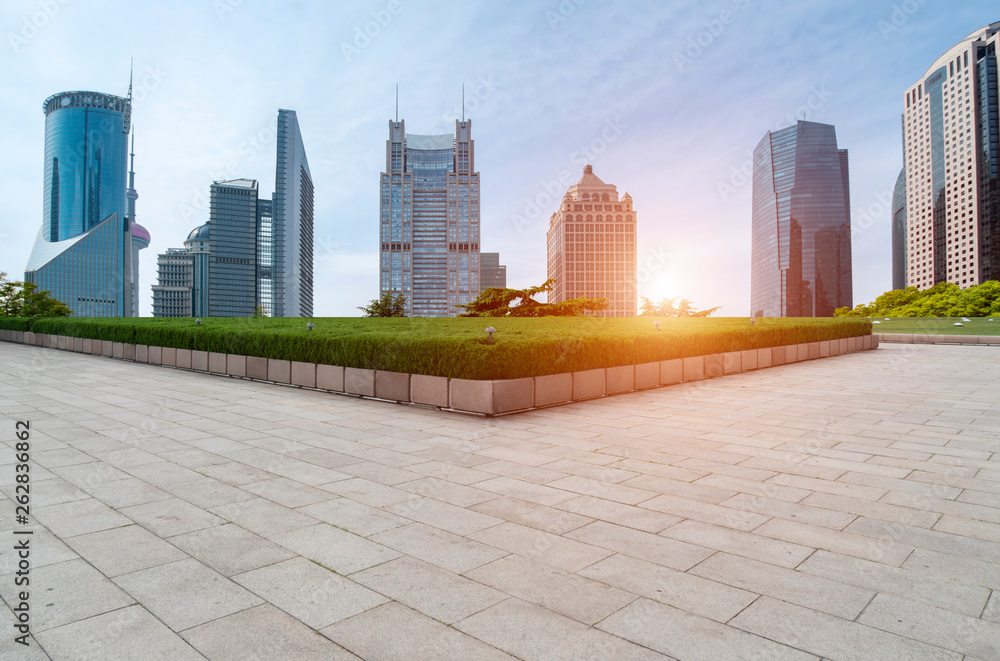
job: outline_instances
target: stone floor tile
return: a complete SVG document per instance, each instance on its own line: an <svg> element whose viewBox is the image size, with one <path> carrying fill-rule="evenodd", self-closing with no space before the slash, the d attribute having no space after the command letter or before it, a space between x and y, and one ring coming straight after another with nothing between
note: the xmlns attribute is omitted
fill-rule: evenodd
<svg viewBox="0 0 1000 661"><path fill-rule="evenodd" d="M469 538L494 547L570 571L575 571L612 554L608 550L584 542L578 541L514 523L506 522L468 536Z"/></svg>
<svg viewBox="0 0 1000 661"><path fill-rule="evenodd" d="M961 661L962 655L875 628L769 598L762 597L730 622L732 626L826 658L849 661L897 661L904 658L910 661Z"/></svg>
<svg viewBox="0 0 1000 661"><path fill-rule="evenodd" d="M497 498L497 494L492 492L443 480L438 478L428 477L396 485L396 488L421 496L428 497L462 507L469 507Z"/></svg>
<svg viewBox="0 0 1000 661"><path fill-rule="evenodd" d="M387 598L302 557L297 557L233 576L233 580L265 600L273 604L314 629L319 629L387 602Z"/></svg>
<svg viewBox="0 0 1000 661"><path fill-rule="evenodd" d="M109 659L139 659L151 661L197 661L205 658L188 644L181 636L175 633L140 605L133 605L89 618L80 620L40 633L38 639L50 658L62 661L105 661Z"/></svg>
<svg viewBox="0 0 1000 661"><path fill-rule="evenodd" d="M642 503L642 507L672 516L680 519L691 519L738 530L749 531L754 529L769 520L768 516L742 510L743 509L708 503L696 500L670 495L660 495L650 500Z"/></svg>
<svg viewBox="0 0 1000 661"><path fill-rule="evenodd" d="M130 478L101 483L87 488L92 496L112 508L119 509L171 498L171 494L136 478Z"/></svg>
<svg viewBox="0 0 1000 661"><path fill-rule="evenodd" d="M612 636L536 605L512 598L457 623L456 628L526 661L603 661L609 659L620 661L663 661L663 656L646 648Z"/></svg>
<svg viewBox="0 0 1000 661"><path fill-rule="evenodd" d="M912 546L887 539L875 542L870 537L853 533L850 525L842 531L836 531L817 526L780 519L773 519L754 531L758 535L804 546L858 557L894 566L900 565L913 550Z"/></svg>
<svg viewBox="0 0 1000 661"><path fill-rule="evenodd" d="M460 620L508 598L506 594L470 579L409 556L404 556L397 559L350 575L351 580L366 586L436 620L449 624Z"/></svg>
<svg viewBox="0 0 1000 661"><path fill-rule="evenodd" d="M226 576L230 576L295 557L295 553L281 546L248 531L235 524L229 523L171 537L170 543L211 568Z"/></svg>
<svg viewBox="0 0 1000 661"><path fill-rule="evenodd" d="M690 520L686 520L662 531L661 536L743 556L786 567L794 567L811 554L813 549L802 545L762 536L756 533L748 533Z"/></svg>
<svg viewBox="0 0 1000 661"><path fill-rule="evenodd" d="M635 505L648 500L657 495L655 492L584 477L574 475L547 483L548 487L569 491L576 494L587 495L629 505Z"/></svg>
<svg viewBox="0 0 1000 661"><path fill-rule="evenodd" d="M57 476L53 476L53 479L46 479L43 488L38 488L31 492L31 503L34 508L37 508L90 498L90 494ZM12 499L18 495L15 489L15 483L2 488L2 492ZM4 466L5 471L9 464ZM36 476L32 475L33 481ZM13 457L13 453L8 456Z"/></svg>
<svg viewBox="0 0 1000 661"><path fill-rule="evenodd" d="M622 484L659 494L672 496L715 504L736 495L736 491L661 477L653 475L641 475L626 481Z"/></svg>
<svg viewBox="0 0 1000 661"><path fill-rule="evenodd" d="M628 505L591 496L581 496L556 505L555 508L636 529L654 533L659 532L669 526L681 521L683 517L647 510L644 503L642 507ZM582 522L590 520L581 518Z"/></svg>
<svg viewBox="0 0 1000 661"><path fill-rule="evenodd" d="M432 499L420 497L386 507L386 511L459 535L467 535L504 522L498 518Z"/></svg>
<svg viewBox="0 0 1000 661"><path fill-rule="evenodd" d="M250 500L237 502L212 508L209 511L223 519L233 522L250 531L269 539L298 529L317 524L316 520L299 512L277 504L261 497Z"/></svg>
<svg viewBox="0 0 1000 661"><path fill-rule="evenodd" d="M410 555L453 572L462 573L507 555L507 551L480 542L419 523L414 523L371 536L371 540L396 550L401 554Z"/></svg>
<svg viewBox="0 0 1000 661"><path fill-rule="evenodd" d="M11 531L16 528L2 531L2 538L10 541L0 545L0 574L14 573L18 568L20 559L19 552L13 546L27 538L30 550L30 565L31 569L78 558L77 553L40 524L24 526L16 526L17 531L31 531L30 538L26 535L14 537ZM13 525L12 515L3 523Z"/></svg>
<svg viewBox="0 0 1000 661"><path fill-rule="evenodd" d="M546 506L552 506L578 496L578 494L509 477L498 477L493 479L477 483L476 488L485 490L493 493L523 500Z"/></svg>
<svg viewBox="0 0 1000 661"><path fill-rule="evenodd" d="M130 519L93 498L42 507L32 508L31 512L34 517L56 535L63 538L130 524Z"/></svg>
<svg viewBox="0 0 1000 661"><path fill-rule="evenodd" d="M565 534L565 536L610 551L614 551L681 571L686 571L715 552L708 548L610 523L598 521Z"/></svg>
<svg viewBox="0 0 1000 661"><path fill-rule="evenodd" d="M846 512L842 512L810 506L802 503L791 503L760 496L753 496L745 494L739 494L719 504L724 507L757 513L769 517L775 517L803 523L825 527L836 530L841 530L855 519L856 515Z"/></svg>
<svg viewBox="0 0 1000 661"><path fill-rule="evenodd" d="M397 603L389 603L323 629L323 635L367 661L395 661L404 659L408 661L509 661L511 657L491 646Z"/></svg>
<svg viewBox="0 0 1000 661"><path fill-rule="evenodd" d="M322 489L337 495L348 498L360 503L375 507L383 507L403 502L418 497L408 492L361 478L352 478L322 485Z"/></svg>
<svg viewBox="0 0 1000 661"><path fill-rule="evenodd" d="M232 486L215 479L199 475L198 479L186 482L176 483L160 487L165 491L202 509L206 509L254 498L255 494L243 489Z"/></svg>
<svg viewBox="0 0 1000 661"><path fill-rule="evenodd" d="M183 560L119 576L114 579L115 583L174 631L178 632L261 604L263 600L193 558Z"/></svg>
<svg viewBox="0 0 1000 661"><path fill-rule="evenodd" d="M187 554L139 525L128 525L69 538L65 540L79 556L85 559L105 575L112 578L127 573L177 561L186 558Z"/></svg>
<svg viewBox="0 0 1000 661"><path fill-rule="evenodd" d="M222 524L224 520L186 501L176 498L171 498L126 508L119 510L133 521L162 537L168 537Z"/></svg>
<svg viewBox="0 0 1000 661"><path fill-rule="evenodd" d="M248 661L248 654L253 654L255 658L270 661L358 661L360 657L355 656L327 638L319 635L298 620L270 604L263 604L207 623L184 631L182 635L199 652L212 661Z"/></svg>
<svg viewBox="0 0 1000 661"><path fill-rule="evenodd" d="M756 599L759 595L722 583L705 579L691 573L682 572L621 554L616 554L576 572L582 575L671 606L724 623L737 614Z"/></svg>
<svg viewBox="0 0 1000 661"><path fill-rule="evenodd" d="M388 547L343 530L324 523L295 530L275 537L274 541L282 546L341 574L349 574L397 558L401 554Z"/></svg>
<svg viewBox="0 0 1000 661"><path fill-rule="evenodd" d="M512 498L501 496L471 506L470 509L515 523L534 528L559 535L592 522L593 519L559 509L564 504L573 502L580 499L573 499L565 502L554 508Z"/></svg>
<svg viewBox="0 0 1000 661"><path fill-rule="evenodd" d="M328 523L358 535L365 537L411 523L411 519L405 518L379 508L372 507L358 503L346 498L335 498L298 508L298 511L320 521Z"/></svg>
<svg viewBox="0 0 1000 661"><path fill-rule="evenodd" d="M803 505L840 512L844 512L875 519L920 527L931 528L940 516L935 513L910 506L917 500L911 495L905 498L903 502L896 502L892 499L896 492L888 492L881 501L875 502L858 498L822 493L813 494L802 501Z"/></svg>
<svg viewBox="0 0 1000 661"><path fill-rule="evenodd" d="M883 546L896 542L920 548L974 558L988 562L995 562L1000 556L1000 543L971 538L960 535L930 530L899 524L888 523L862 517L848 526L844 531L880 540L878 545Z"/></svg>
<svg viewBox="0 0 1000 661"><path fill-rule="evenodd" d="M244 485L239 489L244 492L262 497L283 506L295 509L300 507L334 499L332 495L327 491L306 485L284 477L280 477Z"/></svg>
<svg viewBox="0 0 1000 661"><path fill-rule="evenodd" d="M714 621L646 599L640 599L599 623L596 628L675 658L693 661L756 661L760 659L771 661L797 661L814 660L818 657Z"/></svg>

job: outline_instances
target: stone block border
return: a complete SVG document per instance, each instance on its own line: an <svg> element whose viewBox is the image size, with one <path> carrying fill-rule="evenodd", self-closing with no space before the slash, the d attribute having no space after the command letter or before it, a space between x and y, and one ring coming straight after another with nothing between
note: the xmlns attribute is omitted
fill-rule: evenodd
<svg viewBox="0 0 1000 661"><path fill-rule="evenodd" d="M27 332L0 330L0 341L33 345L236 378L242 378L380 400L490 416L509 414L749 371L879 348L879 342L922 341L875 334L835 340L668 360L664 361L508 380L469 380L288 361L258 357L86 340ZM1000 344L1000 337L984 338L965 336L926 336L934 338L960 339L962 344Z"/></svg>
<svg viewBox="0 0 1000 661"><path fill-rule="evenodd" d="M915 334L873 334L873 336L879 338L880 342L891 343L916 344L935 344L1000 346L1000 336L947 335Z"/></svg>

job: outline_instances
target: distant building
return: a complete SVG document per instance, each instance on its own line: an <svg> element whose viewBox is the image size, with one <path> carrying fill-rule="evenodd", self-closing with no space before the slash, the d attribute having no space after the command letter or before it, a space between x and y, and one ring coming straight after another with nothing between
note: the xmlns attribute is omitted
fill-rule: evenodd
<svg viewBox="0 0 1000 661"><path fill-rule="evenodd" d="M964 288L990 280L1000 280L1000 134L997 51L1000 47L1000 21L976 31L943 54L904 94L903 135L905 171L905 234L906 284L923 290L940 282L950 282Z"/></svg>
<svg viewBox="0 0 1000 661"><path fill-rule="evenodd" d="M78 91L55 94L44 101L45 131L42 226L25 268L25 279L68 305L75 316L118 317L137 315L138 252L149 245L149 232L134 223L134 172L126 187L128 136L131 129L131 86L127 98L96 92Z"/></svg>
<svg viewBox="0 0 1000 661"><path fill-rule="evenodd" d="M500 257L499 253L486 253L484 252L480 254L480 281L482 289L491 288L507 288L506 266L500 264Z"/></svg>
<svg viewBox="0 0 1000 661"><path fill-rule="evenodd" d="M629 193L619 198L616 186L605 183L594 174L591 166L587 165L580 181L568 189L558 210L552 215L547 236L547 254L548 278L556 281L552 292L548 293L547 302L555 303L580 297L611 299L611 307L598 315L609 317L635 317L637 313L637 285L636 214Z"/></svg>
<svg viewBox="0 0 1000 661"><path fill-rule="evenodd" d="M455 133L439 135L407 135L404 121L390 121L386 148L386 170L381 175L380 230L380 294L405 295L408 316L454 316L460 311L456 306L469 303L480 293L480 175L475 170L471 120L456 121Z"/></svg>
<svg viewBox="0 0 1000 661"><path fill-rule="evenodd" d="M153 286L153 317L195 317L193 310L193 257L187 249L170 249L157 257L157 284Z"/></svg>
<svg viewBox="0 0 1000 661"><path fill-rule="evenodd" d="M894 188L892 200L891 236L892 246L892 286L894 290L905 289L907 280L906 203L906 171L903 167L898 177Z"/></svg>
<svg viewBox="0 0 1000 661"><path fill-rule="evenodd" d="M210 191L210 221L191 232L183 250L172 249L159 257L164 265L176 270L182 253L188 253L191 271L189 285L177 285L170 276L154 286L154 316L241 317L254 316L259 305L267 316L311 316L313 312L313 277L314 191L295 111L279 110L275 193L271 199L260 198L258 180L244 178L213 182ZM177 287L190 286L190 311L181 315L175 314L179 307L165 302L179 296Z"/></svg>
<svg viewBox="0 0 1000 661"><path fill-rule="evenodd" d="M759 317L829 317L837 307L852 307L852 275L850 194L847 150L838 148L835 127L828 125L798 120L796 125L766 134L753 153L753 180L751 295L751 315Z"/></svg>

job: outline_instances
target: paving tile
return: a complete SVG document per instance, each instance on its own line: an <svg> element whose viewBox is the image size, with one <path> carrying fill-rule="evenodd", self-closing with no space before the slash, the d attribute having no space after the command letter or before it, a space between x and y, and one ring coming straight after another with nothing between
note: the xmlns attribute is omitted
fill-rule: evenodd
<svg viewBox="0 0 1000 661"><path fill-rule="evenodd" d="M468 577L528 602L534 603L583 623L591 625L623 607L636 599L636 595L594 580L513 554L466 573Z"/></svg>
<svg viewBox="0 0 1000 661"><path fill-rule="evenodd" d="M624 485L655 492L655 493L668 495L715 504L736 495L736 491L692 483L678 481L668 478L664 478L652 475L642 475L626 481Z"/></svg>
<svg viewBox="0 0 1000 661"><path fill-rule="evenodd" d="M246 609L262 603L261 599L196 560L191 558L119 576L114 579L115 583L174 631L178 632Z"/></svg>
<svg viewBox="0 0 1000 661"><path fill-rule="evenodd" d="M812 494L809 490L783 485L783 480L778 477L771 478L765 481L760 481L727 475L711 474L692 483L696 485L711 486L723 489L727 489L753 496L758 496L790 503L795 503Z"/></svg>
<svg viewBox="0 0 1000 661"><path fill-rule="evenodd" d="M524 481L508 477L498 477L493 479L477 483L476 488L486 490L498 494L547 506L552 506L575 497L574 493Z"/></svg>
<svg viewBox="0 0 1000 661"><path fill-rule="evenodd" d="M895 542L890 539L873 540L871 537L851 532L852 524L842 531L836 531L821 527L782 519L773 519L754 530L755 534L785 541L807 547L826 550L862 558L894 566L900 565L913 550L912 546Z"/></svg>
<svg viewBox="0 0 1000 661"><path fill-rule="evenodd" d="M131 478L106 482L89 487L89 491L96 499L113 508L118 509L171 498L171 494L136 478Z"/></svg>
<svg viewBox="0 0 1000 661"><path fill-rule="evenodd" d="M586 495L630 505L635 505L654 497L656 493L649 491L584 477L574 475L547 483L548 487L565 490L578 494Z"/></svg>
<svg viewBox="0 0 1000 661"><path fill-rule="evenodd" d="M196 506L204 509L241 501L253 499L255 494L208 477L199 476L198 479L162 486L163 490Z"/></svg>
<svg viewBox="0 0 1000 661"><path fill-rule="evenodd" d="M880 594L876 596L862 615L858 618L858 622L979 659L1000 659L1000 624L911 601L891 595Z"/></svg>
<svg viewBox="0 0 1000 661"><path fill-rule="evenodd" d="M460 535L467 535L504 522L500 519L429 498L417 498L394 505L387 506L385 510L416 521Z"/></svg>
<svg viewBox="0 0 1000 661"><path fill-rule="evenodd" d="M708 548L601 521L598 521L566 534L566 537L608 550L618 552L684 572L714 552Z"/></svg>
<svg viewBox="0 0 1000 661"><path fill-rule="evenodd" d="M943 515L932 528L937 531L961 535L965 537L971 537L992 542L1000 543L1000 524L983 521L978 521L967 518L948 515Z"/></svg>
<svg viewBox="0 0 1000 661"><path fill-rule="evenodd" d="M621 554L616 554L576 572L582 576L594 579L647 598L724 623L740 612L757 598L757 594L715 581L705 579L693 574L678 571Z"/></svg>
<svg viewBox="0 0 1000 661"><path fill-rule="evenodd" d="M240 490L262 497L289 508L296 508L336 498L327 491L306 485L287 478L281 477L243 485Z"/></svg>
<svg viewBox="0 0 1000 661"><path fill-rule="evenodd" d="M987 587L996 590L1000 590L1000 565L994 562L987 562L977 559L959 556L949 553L944 553L918 548L907 558L901 567L934 577L953 580L964 585Z"/></svg>
<svg viewBox="0 0 1000 661"><path fill-rule="evenodd" d="M1000 556L1000 544L943 532L884 522L873 519L860 518L847 527L845 531L881 540L880 544L884 546L891 540L896 540L902 544L911 545L916 547L975 558L989 562L995 562Z"/></svg>
<svg viewBox="0 0 1000 661"><path fill-rule="evenodd" d="M240 486L267 479L274 478L276 474L237 462L228 462L201 467L197 471L202 474L233 486Z"/></svg>
<svg viewBox="0 0 1000 661"><path fill-rule="evenodd" d="M233 576L233 580L265 600L273 604L314 629L319 629L387 602L387 598L302 557L298 557Z"/></svg>
<svg viewBox="0 0 1000 661"><path fill-rule="evenodd" d="M906 506L916 500L910 496L902 503L893 503L890 499L894 492L890 492L880 501L876 502L863 499L823 493L817 493L804 499L801 504L813 507L852 514L885 521L928 528L934 525L938 518L937 514Z"/></svg>
<svg viewBox="0 0 1000 661"><path fill-rule="evenodd" d="M296 511L261 498L255 499L233 503L213 508L209 510L221 518L238 524L242 527L264 537L270 538L298 529L317 524L317 520Z"/></svg>
<svg viewBox="0 0 1000 661"><path fill-rule="evenodd" d="M1000 623L1000 591L994 591L986 607L981 615L982 619L996 623Z"/></svg>
<svg viewBox="0 0 1000 661"><path fill-rule="evenodd" d="M280 545L341 574L349 574L397 558L401 554L388 547L324 523L275 536L274 540Z"/></svg>
<svg viewBox="0 0 1000 661"><path fill-rule="evenodd" d="M774 517L840 530L844 528L856 518L855 514L830 510L798 503L791 503L760 496L753 496L746 494L739 494L720 503L724 507L757 513L769 517Z"/></svg>
<svg viewBox="0 0 1000 661"><path fill-rule="evenodd" d="M555 505L558 509L649 532L657 532L680 521L682 517L649 510L644 507L637 507L590 496L581 496ZM580 517L580 525L591 520Z"/></svg>
<svg viewBox="0 0 1000 661"><path fill-rule="evenodd" d="M135 601L84 560L78 558L54 564L31 567L29 591L30 625L33 634L38 635L45 631L127 606ZM15 586L13 573L0 576L0 594L8 605L19 603L14 598L25 586Z"/></svg>
<svg viewBox="0 0 1000 661"><path fill-rule="evenodd" d="M353 478L322 485L323 489L337 495L345 497L360 503L375 507L383 507L403 502L418 497L413 494L399 489L360 478Z"/></svg>
<svg viewBox="0 0 1000 661"><path fill-rule="evenodd" d="M566 511L504 496L493 498L479 504L473 505L470 509L509 521L559 535L574 529L590 523L593 519ZM565 502L569 503L580 499L573 499Z"/></svg>
<svg viewBox="0 0 1000 661"><path fill-rule="evenodd" d="M222 524L222 519L192 504L177 498L172 498L121 509L121 513L158 535L162 537L167 537Z"/></svg>
<svg viewBox="0 0 1000 661"><path fill-rule="evenodd" d="M371 536L373 541L396 550L401 554L410 555L453 572L462 573L507 555L507 551L419 523L414 523Z"/></svg>
<svg viewBox="0 0 1000 661"><path fill-rule="evenodd" d="M692 519L739 530L748 531L752 530L769 520L768 516L745 511L743 509L723 506L671 495L661 495L643 503L642 507L673 516L679 519Z"/></svg>
<svg viewBox="0 0 1000 661"><path fill-rule="evenodd" d="M104 661L108 659L139 659L151 661L196 661L205 659L180 636L172 631L140 605L133 605L85 619L80 620L40 633L38 639L48 655L40 658L49 658L70 661Z"/></svg>
<svg viewBox="0 0 1000 661"><path fill-rule="evenodd" d="M794 567L811 554L813 549L802 545L735 530L691 520L686 520L662 531L661 536L743 556L786 567Z"/></svg>
<svg viewBox="0 0 1000 661"><path fill-rule="evenodd" d="M8 531L4 531L2 536L10 542L0 545L0 574L14 573L18 568L20 560L20 551L15 549L15 545L27 538L30 550L30 567L34 568L58 563L78 558L78 554L65 543L39 524L24 526L16 526L17 531L31 531L31 536L14 536ZM12 523L12 517L6 520Z"/></svg>
<svg viewBox="0 0 1000 661"><path fill-rule="evenodd" d="M72 501L44 507L32 508L31 512L34 517L56 535L64 538L130 524L131 520L95 499L85 499Z"/></svg>
<svg viewBox="0 0 1000 661"><path fill-rule="evenodd" d="M725 553L717 553L690 570L692 574L759 594L771 597L851 620L857 617L874 596L875 592L807 573Z"/></svg>
<svg viewBox="0 0 1000 661"><path fill-rule="evenodd" d="M358 503L346 498L336 498L330 500L298 508L298 511L320 521L328 523L358 535L365 537L411 523L411 519L403 517L381 509Z"/></svg>
<svg viewBox="0 0 1000 661"><path fill-rule="evenodd" d="M429 477L395 485L396 488L421 496L429 497L463 507L470 507L498 497L496 493L447 481L442 479Z"/></svg>
<svg viewBox="0 0 1000 661"><path fill-rule="evenodd" d="M246 661L248 652L254 654L254 658L272 661L358 661L359 658L328 639L318 635L311 629L293 617L270 604L264 604L207 623L184 631L183 636L194 648L213 661Z"/></svg>
<svg viewBox="0 0 1000 661"><path fill-rule="evenodd" d="M73 537L66 540L72 549L106 576L111 577L168 563L186 558L187 554L139 525L130 525Z"/></svg>
<svg viewBox="0 0 1000 661"><path fill-rule="evenodd" d="M460 620L508 598L508 595L475 581L409 556L404 556L395 560L352 574L351 580L366 586L436 620L449 624Z"/></svg>
<svg viewBox="0 0 1000 661"><path fill-rule="evenodd" d="M663 656L643 647L625 641L535 605L512 598L457 623L456 628L526 661L603 661L609 659L620 661L663 661Z"/></svg>
<svg viewBox="0 0 1000 661"><path fill-rule="evenodd" d="M601 622L597 628L678 659L694 661L716 661L723 658L729 661L756 661L763 659L778 661L804 661L818 657L755 635L750 634L703 617L646 599L640 599Z"/></svg>
<svg viewBox="0 0 1000 661"><path fill-rule="evenodd" d="M36 489L30 493L32 507L37 508L90 498L90 494L80 489L76 486L54 475L53 479L45 480L44 488ZM18 494L15 489L15 485L11 484L0 489L5 494L13 500Z"/></svg>
<svg viewBox="0 0 1000 661"><path fill-rule="evenodd" d="M577 570L610 555L609 551L603 548L514 523L506 522L468 536L469 538L500 549L571 571Z"/></svg>
<svg viewBox="0 0 1000 661"><path fill-rule="evenodd" d="M287 549L248 531L235 524L225 524L171 537L170 543L226 577L292 558L296 554Z"/></svg>
<svg viewBox="0 0 1000 661"><path fill-rule="evenodd" d="M730 622L730 625L812 653L826 658L850 661L875 661L922 660L961 661L962 655L874 628L766 597L762 597Z"/></svg>
<svg viewBox="0 0 1000 661"><path fill-rule="evenodd" d="M397 603L389 603L323 629L324 636L338 643L367 661L435 661L452 659L457 660L508 661L511 657L473 637L455 630Z"/></svg>
<svg viewBox="0 0 1000 661"><path fill-rule="evenodd" d="M929 575L908 569L889 566L884 564L819 550L797 568L802 572L861 587L877 592L890 594L972 616L979 616L990 594L989 588L963 585L953 580ZM795 602L805 606L811 605Z"/></svg>

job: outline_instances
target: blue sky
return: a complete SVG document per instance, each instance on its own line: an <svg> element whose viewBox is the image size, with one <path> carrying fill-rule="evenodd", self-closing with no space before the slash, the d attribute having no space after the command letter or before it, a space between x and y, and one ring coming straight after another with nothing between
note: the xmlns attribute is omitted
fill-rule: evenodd
<svg viewBox="0 0 1000 661"><path fill-rule="evenodd" d="M141 254L141 315L149 316L156 254L181 245L189 231L207 220L207 187L214 178L259 178L264 196L274 188L274 128L278 107L297 110L316 190L315 313L319 316L355 316L358 306L377 296L378 182L398 82L401 116L412 133L450 132L461 109L461 84L466 84L466 116L472 119L477 168L482 174L482 249L500 252L511 286L529 286L545 280L545 231L567 181L575 184L588 161L598 176L634 197L639 223L640 295L683 296L701 308L721 305L720 315L744 316L749 308L751 188L748 172L750 152L768 130L788 125L798 117L836 125L840 147L850 150L855 303L866 302L891 287L889 197L902 162L899 124L903 94L948 47L1000 16L996 0L816 1L797 3L758 0L595 2L588 0L453 3L403 0L345 3L242 0L154 3L70 0L7 0L0 15L0 56L4 158L0 162L0 270L19 280L41 222L44 98L65 90L92 90L125 95L130 57L135 57L137 218L152 234L152 246Z"/></svg>

